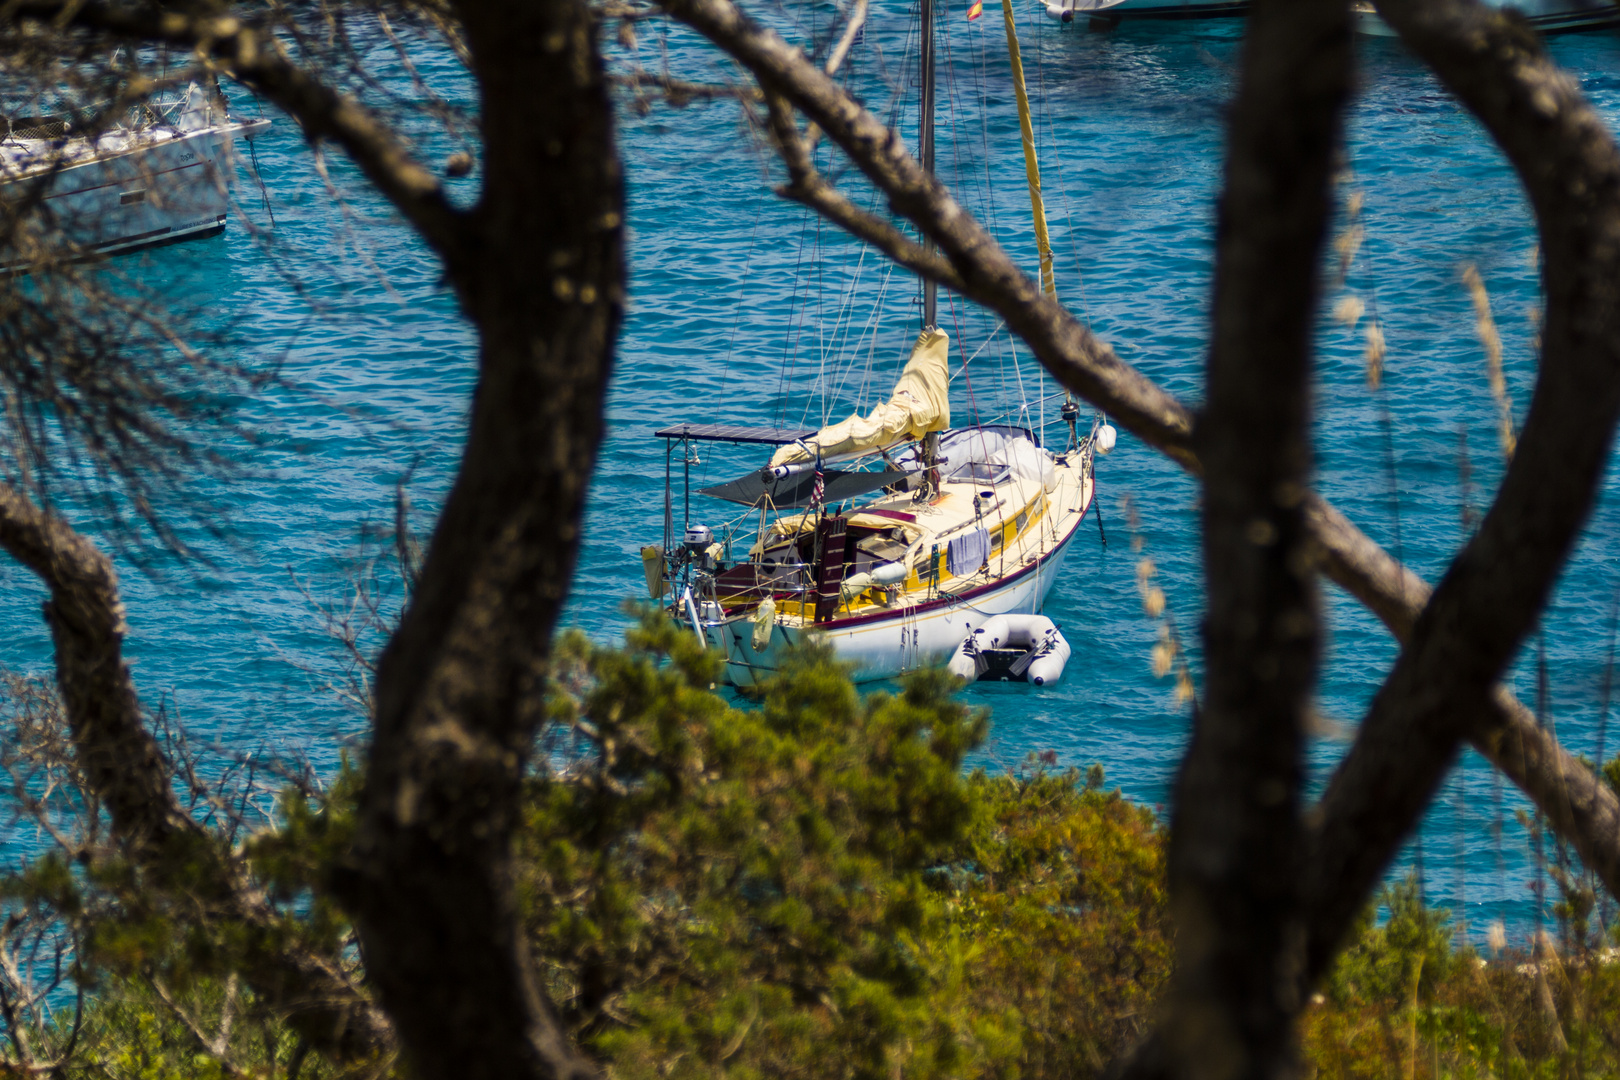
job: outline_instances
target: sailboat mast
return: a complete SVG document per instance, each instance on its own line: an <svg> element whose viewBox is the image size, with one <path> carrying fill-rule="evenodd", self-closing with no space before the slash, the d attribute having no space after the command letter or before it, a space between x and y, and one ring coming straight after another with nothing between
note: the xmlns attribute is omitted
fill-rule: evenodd
<svg viewBox="0 0 1620 1080"><path fill-rule="evenodd" d="M932 176L935 167L934 123L935 101L935 58L933 12L933 0L921 0L921 82L919 136L922 166ZM923 279L923 327L927 329L937 325L937 286L932 280ZM924 236L925 250L932 254L935 248L932 239Z"/></svg>

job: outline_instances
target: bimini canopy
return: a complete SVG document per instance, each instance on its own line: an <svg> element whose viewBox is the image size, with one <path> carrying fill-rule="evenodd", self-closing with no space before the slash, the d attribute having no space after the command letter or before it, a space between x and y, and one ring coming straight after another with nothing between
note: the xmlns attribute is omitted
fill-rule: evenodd
<svg viewBox="0 0 1620 1080"><path fill-rule="evenodd" d="M865 417L855 414L838 424L824 428L811 437L779 448L771 460L772 467L814 460L818 453L824 459L842 458L879 450L950 427L948 360L949 337L944 331L935 328L922 331L889 401Z"/></svg>
<svg viewBox="0 0 1620 1080"><path fill-rule="evenodd" d="M756 471L728 483L701 489L700 493L746 505L757 506L764 502L776 508L793 508L809 506L813 502L816 476L812 466L791 470L785 469ZM896 470L846 472L827 468L823 473L822 502L828 506L905 481L912 474Z"/></svg>

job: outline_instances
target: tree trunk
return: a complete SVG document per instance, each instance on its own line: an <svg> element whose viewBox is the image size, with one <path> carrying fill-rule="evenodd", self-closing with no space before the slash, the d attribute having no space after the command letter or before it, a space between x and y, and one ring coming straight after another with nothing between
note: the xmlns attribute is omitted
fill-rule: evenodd
<svg viewBox="0 0 1620 1080"><path fill-rule="evenodd" d="M1208 367L1208 405L1194 435L1203 472L1203 546L1207 593L1205 697L1177 785L1169 861L1171 908L1176 927L1176 966L1163 1022L1173 1076L1205 1078L1268 1078L1292 1075L1297 1069L1294 1029L1304 937L1298 880L1302 835L1300 815L1304 721L1314 685L1319 646L1319 597L1304 504L1310 473L1311 340L1317 303L1320 255L1331 211L1331 172L1351 77L1350 20L1345 0L1258 0L1251 8L1218 222L1213 337Z"/></svg>
<svg viewBox="0 0 1620 1080"><path fill-rule="evenodd" d="M462 0L458 5L479 84L486 150L484 192L467 240L447 253L448 274L481 338L480 374L462 466L435 531L412 602L379 661L375 729L353 862L340 879L360 928L366 964L421 1076L459 1079L593 1076L595 1067L572 1047L547 1002L527 953L512 886L512 842L522 778L544 709L544 679L549 640L574 568L586 491L601 434L604 393L623 302L622 181L593 20L583 0Z"/></svg>

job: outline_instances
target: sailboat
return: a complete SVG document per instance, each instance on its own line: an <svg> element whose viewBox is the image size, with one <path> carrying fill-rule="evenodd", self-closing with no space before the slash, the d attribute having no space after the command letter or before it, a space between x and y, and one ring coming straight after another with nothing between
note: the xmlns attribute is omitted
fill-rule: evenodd
<svg viewBox="0 0 1620 1080"><path fill-rule="evenodd" d="M885 679L945 661L974 629L995 616L1037 613L1061 573L1066 553L1095 497L1095 458L1112 447L1115 432L1099 418L1082 435L1077 404L1066 399L1060 413L1065 441L1061 450L1043 446L1041 430L1014 424L951 425L949 336L937 323L936 287L924 281L922 323L891 396L874 410L818 429L785 429L717 424L675 424L655 433L666 442L664 544L642 549L649 591L711 648L724 654L726 682L751 687L777 671L787 650L812 637L830 645L861 681ZM753 473L697 492L758 510L758 531L744 553L692 518L690 464L683 465L683 525L674 525L675 452L688 464L693 444L701 441L770 446L772 455ZM922 0L920 147L924 168L934 168L934 53L932 0ZM1009 36L1045 285L1050 294L1054 287L1023 77L1009 18Z"/></svg>

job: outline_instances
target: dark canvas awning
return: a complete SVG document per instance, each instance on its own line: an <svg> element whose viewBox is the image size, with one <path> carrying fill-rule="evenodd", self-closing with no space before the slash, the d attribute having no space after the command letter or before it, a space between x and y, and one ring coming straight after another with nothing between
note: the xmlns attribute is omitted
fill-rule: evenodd
<svg viewBox="0 0 1620 1080"><path fill-rule="evenodd" d="M757 470L729 483L701 489L703 494L746 505L757 505L768 496L773 506L784 508L804 507L810 504L815 482L814 471L809 469L766 481ZM912 474L897 470L887 470L870 472L824 469L823 474L825 487L823 503L831 504L872 492L903 481Z"/></svg>

